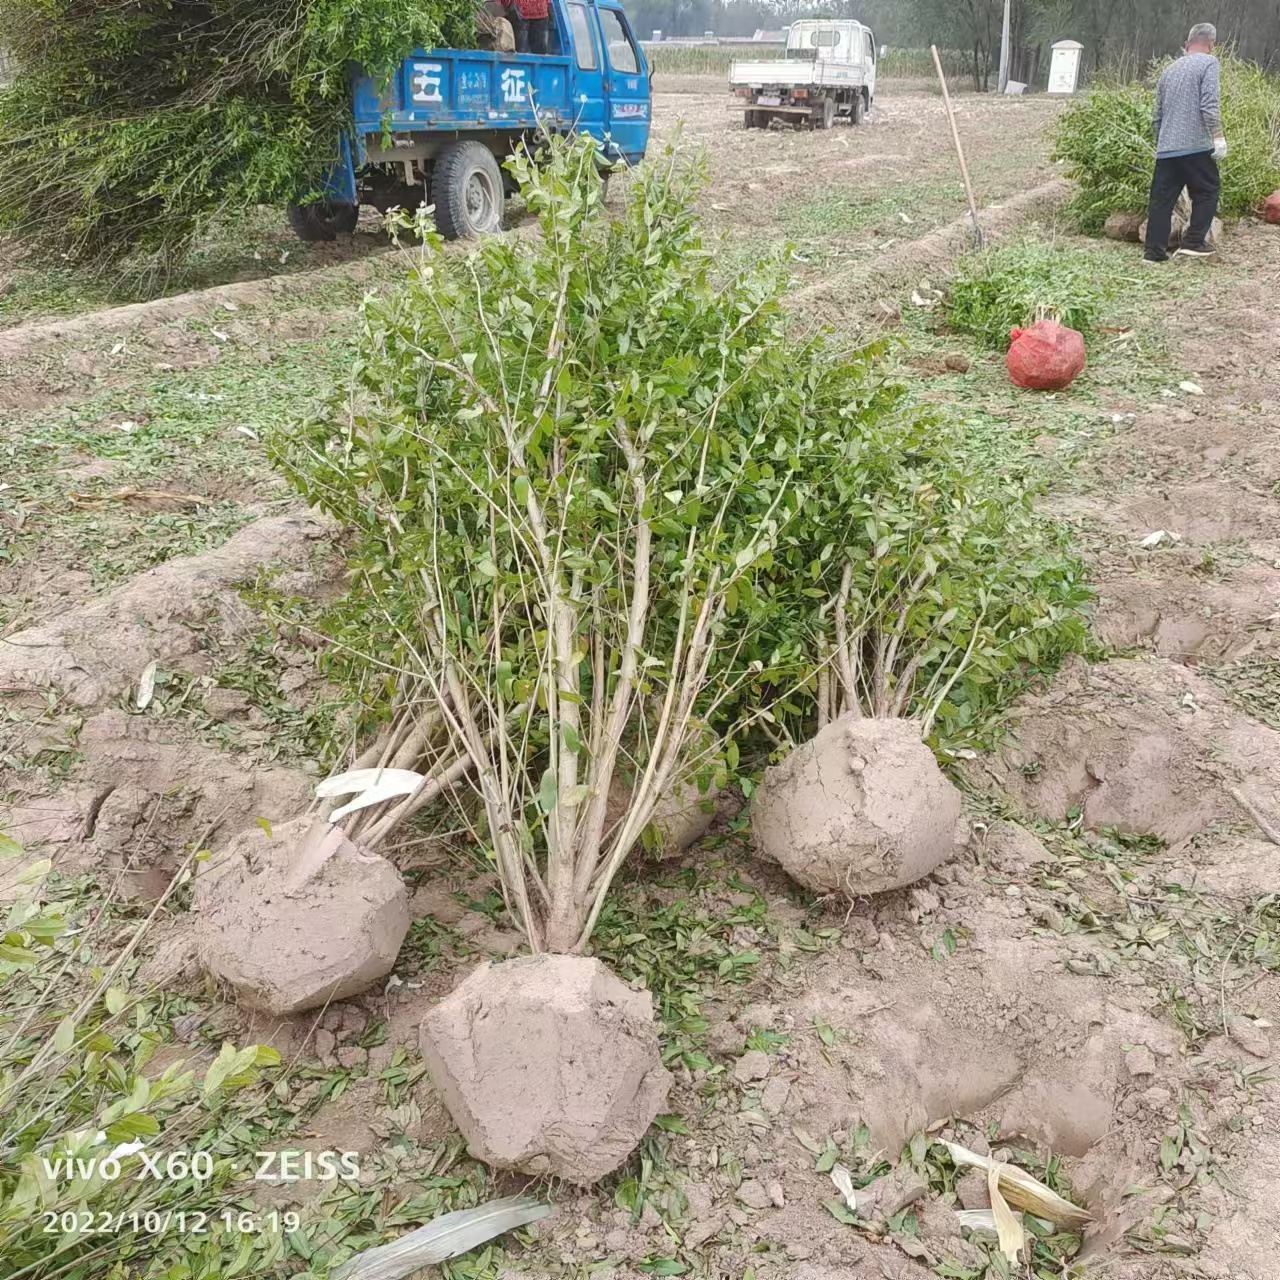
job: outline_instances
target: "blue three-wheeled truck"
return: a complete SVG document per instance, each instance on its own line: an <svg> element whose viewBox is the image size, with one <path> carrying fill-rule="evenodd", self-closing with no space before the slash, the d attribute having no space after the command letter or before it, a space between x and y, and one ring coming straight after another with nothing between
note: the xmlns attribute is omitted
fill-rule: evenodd
<svg viewBox="0 0 1280 1280"><path fill-rule="evenodd" d="M511 182L500 163L521 143L543 131L587 133L600 143L604 161L640 162L649 138L651 103L650 77L644 54L631 29L620 0L551 0L548 55L448 49L422 50L405 59L386 85L360 74L353 79L353 128L327 178L325 198L289 208L291 227L304 241L330 240L355 228L361 203L384 211L397 206L411 211L430 201L438 230L448 238L479 235L498 229Z"/></svg>

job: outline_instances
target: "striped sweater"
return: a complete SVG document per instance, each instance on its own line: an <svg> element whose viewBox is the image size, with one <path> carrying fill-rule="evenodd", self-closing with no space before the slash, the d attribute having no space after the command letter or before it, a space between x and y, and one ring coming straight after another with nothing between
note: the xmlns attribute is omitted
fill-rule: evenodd
<svg viewBox="0 0 1280 1280"><path fill-rule="evenodd" d="M1220 82L1220 64L1214 55L1196 52L1187 54L1170 65L1161 76L1157 88L1154 124L1158 158L1167 158L1191 155L1211 151L1214 137L1222 133Z"/></svg>

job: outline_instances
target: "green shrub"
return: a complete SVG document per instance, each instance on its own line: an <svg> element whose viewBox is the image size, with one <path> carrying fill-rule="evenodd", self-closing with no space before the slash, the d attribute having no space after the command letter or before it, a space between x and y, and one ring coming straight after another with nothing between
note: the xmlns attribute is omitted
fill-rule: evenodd
<svg viewBox="0 0 1280 1280"><path fill-rule="evenodd" d="M1012 485L988 483L963 461L952 434L877 374L878 348L848 356L792 333L782 304L787 274L772 262L720 279L692 209L700 175L676 154L653 158L630 188L622 217L604 215L591 141L552 141L540 163L513 162L542 236L487 240L465 258L444 254L431 231L405 287L366 305L356 388L310 424L282 427L270 447L297 489L353 529L352 589L324 624L361 690L374 690L391 716L388 734L360 763L388 759L428 779L420 793L374 805L349 819L348 834L373 847L429 802L453 803L493 856L510 906L535 951L585 946L616 870L649 825L656 802L677 779L733 769L755 726L781 722L798 738L854 701L970 734L1019 675L1080 643L1078 574ZM869 683L832 697L832 646L864 654ZM616 774L631 786L629 807L603 820ZM471 775L483 814L459 801L452 783Z"/></svg>
<svg viewBox="0 0 1280 1280"><path fill-rule="evenodd" d="M382 75L414 47L468 34L474 0L303 0L303 4L256 0L138 0L124 7L109 0L0 0L0 45L13 57L17 78L0 93L0 231L21 234L35 252L58 261L111 263L134 254L151 255L145 270L164 272L215 219L239 215L259 204L282 204L313 193L349 116L345 75L350 62Z"/></svg>
<svg viewBox="0 0 1280 1280"><path fill-rule="evenodd" d="M1079 188L1069 208L1081 230L1098 233L1111 212L1139 212L1146 207L1155 154L1152 127L1154 111L1154 84L1164 64L1154 68L1145 84L1098 83L1061 115L1056 128L1054 158L1067 162L1067 174ZM1258 65L1224 53L1220 57L1222 67L1223 119L1231 152L1222 164L1222 214L1240 217L1254 212L1265 197L1280 186L1280 78L1265 73Z"/></svg>
<svg viewBox="0 0 1280 1280"><path fill-rule="evenodd" d="M1034 242L1021 242L975 254L961 262L947 292L946 315L950 327L974 337L992 349L1008 350L1010 330L1047 318L1086 333L1096 324L1106 292L1098 277L1097 267L1087 252Z"/></svg>
<svg viewBox="0 0 1280 1280"><path fill-rule="evenodd" d="M416 768L431 779L473 771L485 810L481 827L532 949L567 951L585 944L617 867L640 838L667 786L724 759L726 738L806 669L798 635L779 640L777 619L799 617L798 582L768 579L773 549L822 480L850 387L868 375L864 363L829 361L818 342L788 341L779 264L719 282L692 208L701 168L672 155L653 158L630 187L623 217L605 217L593 141L552 139L538 164L523 156L512 163L542 236L488 240L465 259L444 255L433 232L407 285L366 305L356 399L300 430L282 430L272 448L300 490L356 530L354 591L332 619L334 637L359 655L414 723L404 732L424 745ZM359 839L376 846L417 798L360 825ZM604 815L614 775L630 779L631 803L622 815Z"/></svg>
<svg viewBox="0 0 1280 1280"><path fill-rule="evenodd" d="M1090 597L1081 563L1070 553L1066 537L1037 509L1025 484L988 473L972 461L959 426L938 415L914 413L849 414L844 467L837 470L810 522L798 524L795 546L780 549L778 558L812 582L814 603L804 617L818 657L830 659L830 675L812 679L820 719L833 718L855 705L867 716L908 716L920 721L925 738L942 754L990 746L998 738L1001 713L1035 675L1053 671L1067 654L1083 651L1088 638L1082 610Z"/></svg>

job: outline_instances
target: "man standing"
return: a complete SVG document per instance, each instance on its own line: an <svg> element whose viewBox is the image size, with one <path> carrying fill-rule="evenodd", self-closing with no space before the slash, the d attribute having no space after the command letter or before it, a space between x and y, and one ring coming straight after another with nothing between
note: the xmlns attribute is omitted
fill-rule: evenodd
<svg viewBox="0 0 1280 1280"><path fill-rule="evenodd" d="M1215 26L1202 22L1191 29L1183 56L1166 69L1158 83L1154 124L1157 152L1155 171L1150 192L1145 252L1145 262L1167 261L1173 211L1184 188L1190 192L1193 211L1179 253L1196 257L1209 257L1214 251L1207 242L1219 202L1220 183L1218 162L1228 154L1221 116L1220 65L1213 52L1217 37Z"/></svg>

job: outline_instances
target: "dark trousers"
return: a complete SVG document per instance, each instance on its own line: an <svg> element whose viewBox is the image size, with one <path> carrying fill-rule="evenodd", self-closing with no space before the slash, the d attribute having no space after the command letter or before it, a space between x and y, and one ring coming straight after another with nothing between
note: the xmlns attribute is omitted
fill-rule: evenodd
<svg viewBox="0 0 1280 1280"><path fill-rule="evenodd" d="M526 19L525 24L527 32L527 47L524 51L534 55L546 55L548 51L549 28L550 22L548 17L533 19Z"/></svg>
<svg viewBox="0 0 1280 1280"><path fill-rule="evenodd" d="M1190 224L1183 238L1185 248L1203 247L1207 241L1219 204L1220 182L1218 165L1209 151L1187 156L1157 159L1150 192L1145 255L1148 259L1167 260L1173 211L1184 188L1189 192L1192 204Z"/></svg>

